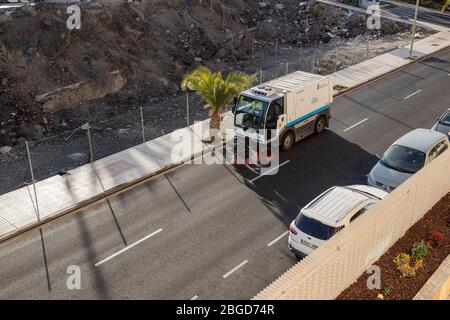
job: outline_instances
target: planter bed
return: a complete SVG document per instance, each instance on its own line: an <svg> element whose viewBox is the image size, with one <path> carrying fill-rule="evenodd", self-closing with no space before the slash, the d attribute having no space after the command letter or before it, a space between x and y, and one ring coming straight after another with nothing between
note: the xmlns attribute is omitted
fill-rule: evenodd
<svg viewBox="0 0 450 320"><path fill-rule="evenodd" d="M369 289L367 286L367 280L371 275L366 273L362 274L355 283L341 293L337 298L339 300L372 300L376 299L393 300L410 300L416 295L450 253L450 192L442 199L421 219L408 230L405 235L396 242L374 265L379 266L381 270L381 289ZM394 261L399 254L404 253L411 254L411 250L415 244L419 243L423 240L427 243L431 231L436 231L441 233L445 236L439 241L439 245L434 245L423 259L423 267L418 269L415 276L411 277L402 277Z"/></svg>

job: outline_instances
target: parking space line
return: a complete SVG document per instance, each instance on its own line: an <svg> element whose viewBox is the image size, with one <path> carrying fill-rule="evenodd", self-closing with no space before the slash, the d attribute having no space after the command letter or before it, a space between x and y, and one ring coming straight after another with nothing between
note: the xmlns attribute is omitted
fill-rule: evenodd
<svg viewBox="0 0 450 320"><path fill-rule="evenodd" d="M224 280L226 278L236 271L247 263L248 263L248 260L246 260L244 261L234 268L227 273L223 275Z"/></svg>
<svg viewBox="0 0 450 320"><path fill-rule="evenodd" d="M421 89L417 90L416 92L414 92L411 94L403 98L403 100L406 100L411 97L421 92L423 90Z"/></svg>
<svg viewBox="0 0 450 320"><path fill-rule="evenodd" d="M283 163L269 170L263 174L258 176L259 177L254 178L251 180L248 181L252 183L255 181L265 176L287 164L291 161L289 160L288 160Z"/></svg>
<svg viewBox="0 0 450 320"><path fill-rule="evenodd" d="M196 300L200 297L198 295L196 295L194 296L189 300Z"/></svg>
<svg viewBox="0 0 450 320"><path fill-rule="evenodd" d="M271 246L287 235L290 232L288 231L285 232L281 235L272 241L266 246L270 247Z"/></svg>
<svg viewBox="0 0 450 320"><path fill-rule="evenodd" d="M97 267L108 261L117 256L127 251L137 245L148 239L161 232L164 229L160 229L152 233L137 241L132 244L113 254L106 258L95 264L95 267Z"/></svg>
<svg viewBox="0 0 450 320"><path fill-rule="evenodd" d="M367 118L364 119L353 125L349 127L342 131L345 132L346 132L352 129L365 122L369 119Z"/></svg>

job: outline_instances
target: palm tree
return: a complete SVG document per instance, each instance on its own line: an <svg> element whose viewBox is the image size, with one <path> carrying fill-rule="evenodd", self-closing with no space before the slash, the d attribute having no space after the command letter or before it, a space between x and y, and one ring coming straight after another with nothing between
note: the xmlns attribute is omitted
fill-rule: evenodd
<svg viewBox="0 0 450 320"><path fill-rule="evenodd" d="M443 6L442 11L441 10L442 14L450 5L450 0L447 0Z"/></svg>
<svg viewBox="0 0 450 320"><path fill-rule="evenodd" d="M185 76L182 82L181 87L183 91L190 90L196 91L204 100L206 104L205 108L210 108L209 115L210 119L210 129L214 129L219 130L222 117L222 112L228 104L244 90L250 87L256 80L256 75L249 75L241 71L232 72L224 79L222 72L213 72L206 67L201 66Z"/></svg>

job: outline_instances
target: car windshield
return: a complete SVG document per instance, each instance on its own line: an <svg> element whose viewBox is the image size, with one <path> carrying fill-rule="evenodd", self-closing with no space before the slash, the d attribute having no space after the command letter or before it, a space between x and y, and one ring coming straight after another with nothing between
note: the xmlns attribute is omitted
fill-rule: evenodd
<svg viewBox="0 0 450 320"><path fill-rule="evenodd" d="M399 145L394 145L382 156L381 163L387 167L403 172L413 174L420 170L424 165L426 157L425 153L415 149Z"/></svg>
<svg viewBox="0 0 450 320"><path fill-rule="evenodd" d="M248 97L244 96L240 96L236 106L235 113L235 125L244 128L248 128L259 129L263 128L264 122L264 116L267 109L268 103L263 101L258 100Z"/></svg>
<svg viewBox="0 0 450 320"><path fill-rule="evenodd" d="M296 227L303 232L315 238L322 240L327 240L333 236L337 232L336 228L329 226L318 221L314 219L308 217L302 214L300 214L297 218L295 222Z"/></svg>
<svg viewBox="0 0 450 320"><path fill-rule="evenodd" d="M440 121L440 123L446 126L450 126L450 112L448 112L444 114Z"/></svg>

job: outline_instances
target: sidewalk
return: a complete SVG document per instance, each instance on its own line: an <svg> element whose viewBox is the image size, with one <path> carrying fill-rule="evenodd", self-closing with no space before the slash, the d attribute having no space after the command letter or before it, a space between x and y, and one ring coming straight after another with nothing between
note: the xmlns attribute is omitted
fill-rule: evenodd
<svg viewBox="0 0 450 320"><path fill-rule="evenodd" d="M39 212L36 208L33 186L27 186L0 196L0 242L26 230L63 215L79 207L95 201L140 181L175 167L186 161L199 156L210 149L209 145L202 142L202 138L196 132L198 127L209 127L209 119L187 127L137 146L125 150L81 167L71 170L65 176L56 176L37 182L36 186ZM335 88L335 94L341 93L411 63L408 58L408 47L398 49L329 75ZM445 31L416 42L414 54L417 59L444 48L450 46L450 31ZM182 159L172 162L171 155L174 146L180 142L171 140L174 136L185 141L190 141L191 147L191 154L187 155ZM233 118L231 113L226 113L222 126L222 130L233 128ZM228 141L233 136L226 136Z"/></svg>
<svg viewBox="0 0 450 320"><path fill-rule="evenodd" d="M402 47L394 50L345 69L339 71L329 75L335 88L334 93L337 94L356 86L360 85L411 63L409 59L409 47ZM414 43L413 59L418 59L449 46L450 42L450 29L440 32Z"/></svg>

